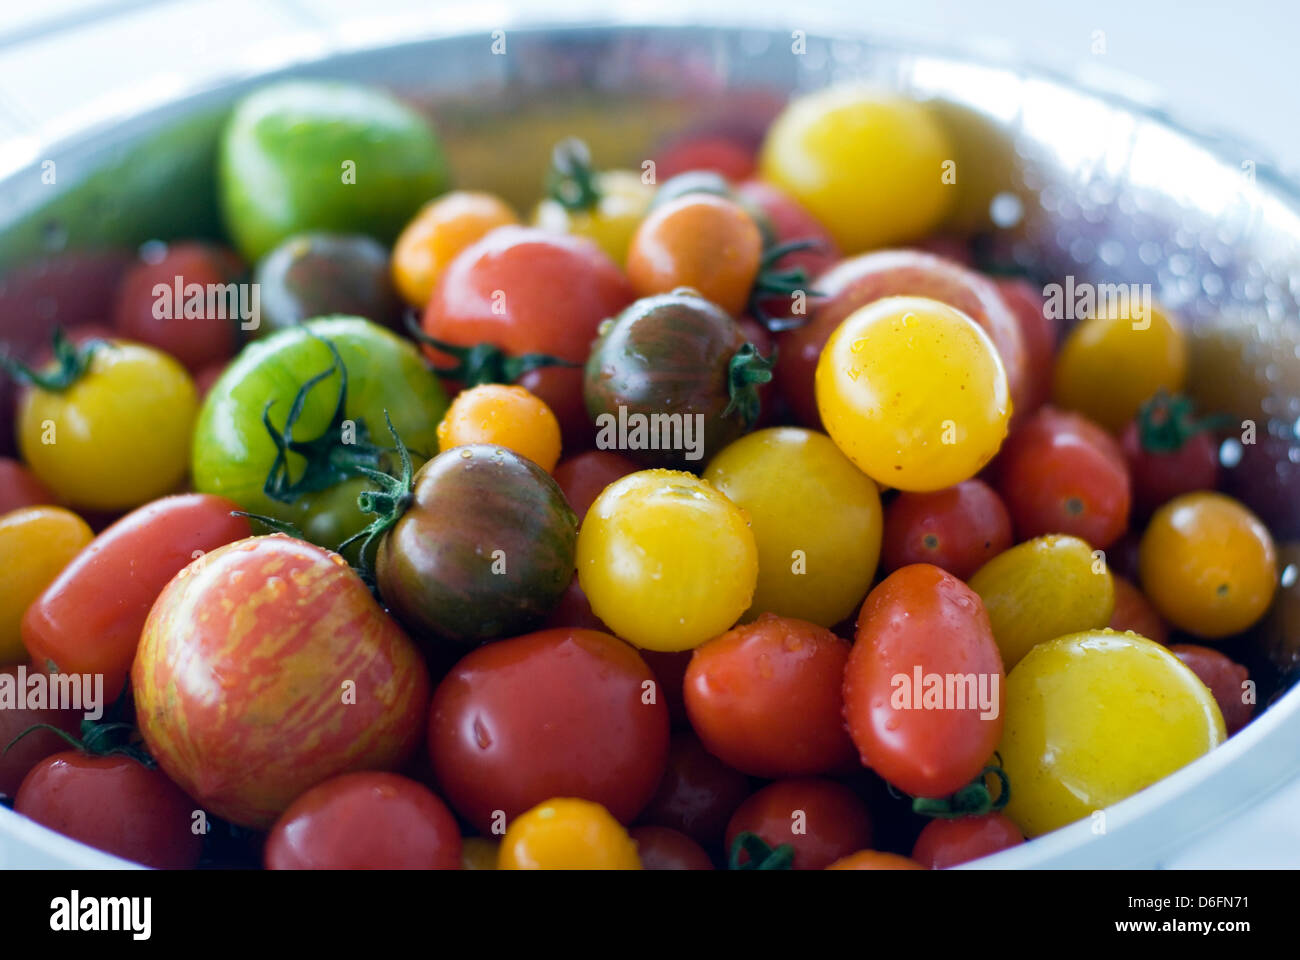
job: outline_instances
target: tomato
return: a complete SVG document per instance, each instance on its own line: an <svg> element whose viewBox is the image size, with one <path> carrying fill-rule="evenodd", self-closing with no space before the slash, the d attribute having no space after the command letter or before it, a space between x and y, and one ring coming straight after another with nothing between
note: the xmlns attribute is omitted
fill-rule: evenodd
<svg viewBox="0 0 1300 960"><path fill-rule="evenodd" d="M438 427L439 449L444 451L456 446L471 444L498 444L534 462L549 474L559 460L561 437L558 421L545 403L522 387L497 384L481 384L458 393Z"/></svg>
<svg viewBox="0 0 1300 960"><path fill-rule="evenodd" d="M1249 684L1249 673L1247 668L1231 660L1221 652L1203 646L1188 644L1176 644L1169 649L1181 661L1188 666L1211 691L1223 717L1226 734L1230 737L1244 727L1250 720L1254 710L1253 688Z"/></svg>
<svg viewBox="0 0 1300 960"><path fill-rule="evenodd" d="M555 482L537 464L498 446L470 445L449 449L428 462L405 488L410 490L411 502L379 542L375 570L380 595L396 617L418 635L466 644L519 633L537 627L559 600L574 575L577 521Z"/></svg>
<svg viewBox="0 0 1300 960"><path fill-rule="evenodd" d="M847 254L922 237L936 228L950 206L953 187L944 183L944 163L955 155L942 128L927 107L902 97L880 93L858 86L839 86L794 99L771 124L760 155L760 176L791 194L830 230Z"/></svg>
<svg viewBox="0 0 1300 960"><path fill-rule="evenodd" d="M944 869L975 860L1023 843L1025 838L1017 825L1002 813L993 812L979 816L968 816L951 819L934 819L923 828L912 851L912 858L927 869Z"/></svg>
<svg viewBox="0 0 1300 960"><path fill-rule="evenodd" d="M198 557L252 533L247 519L230 516L236 505L222 498L203 494L186 494L161 499L132 512L104 531L70 561L26 610L21 627L23 643L38 665L61 672L103 674L105 699L114 701L125 685L145 623L155 602L169 581Z"/></svg>
<svg viewBox="0 0 1300 960"><path fill-rule="evenodd" d="M1067 337L1057 357L1054 375L1053 402L1059 407L1080 412L1113 432L1118 432L1137 414L1140 406L1161 390L1174 393L1183 389L1188 365L1188 349L1180 320L1174 315L1153 304L1146 317L1111 303L1111 309L1102 309L1076 326Z"/></svg>
<svg viewBox="0 0 1300 960"><path fill-rule="evenodd" d="M1278 581L1276 550L1269 532L1260 520L1238 501L1218 493L1189 493L1172 500L1157 511L1143 535L1139 550L1140 580L1145 593L1162 616L1176 627L1202 638L1221 638L1246 630L1263 616L1272 600Z"/></svg>
<svg viewBox="0 0 1300 960"><path fill-rule="evenodd" d="M1113 574L1115 605L1114 612L1107 626L1117 631L1130 631L1163 645L1168 645L1168 626L1140 590L1127 578Z"/></svg>
<svg viewBox="0 0 1300 960"><path fill-rule="evenodd" d="M814 394L815 374L823 349L841 323L860 308L890 296L922 297L943 303L964 313L990 336L1005 369L1013 408L1017 412L1028 405L1028 362L1026 346L1015 315L991 280L953 261L916 250L884 250L847 259L811 280L818 297L809 324L779 336L781 362L776 371L776 384L798 418L806 426L817 427L821 422Z"/></svg>
<svg viewBox="0 0 1300 960"><path fill-rule="evenodd" d="M1003 667L988 616L978 595L958 579L930 564L913 564L890 575L869 594L859 614L856 637L844 675L845 721L863 762L893 786L915 796L943 798L974 780L993 753L1003 728Z"/></svg>
<svg viewBox="0 0 1300 960"><path fill-rule="evenodd" d="M542 625L543 629L562 627L577 627L608 632L608 627L594 614L578 580L576 573Z"/></svg>
<svg viewBox="0 0 1300 960"><path fill-rule="evenodd" d="M508 823L548 797L575 796L601 804L622 823L631 822L652 797L665 766L669 736L668 715L662 699L654 693L653 673L631 647L602 632L577 629L558 629L533 633L480 647L463 658L437 686L428 717L428 746L436 779L451 806L482 833L499 833L502 815Z"/></svg>
<svg viewBox="0 0 1300 960"><path fill-rule="evenodd" d="M1005 370L994 345L982 329L961 312L936 301L915 297L888 297L856 311L839 326L829 340L817 366L816 389L818 408L829 435L849 458L878 483L906 490L931 491L969 479L994 457L1006 434L1011 407Z"/></svg>
<svg viewBox="0 0 1300 960"><path fill-rule="evenodd" d="M1118 444L1101 428L1081 416L1046 406L1034 414L1009 438L997 463L997 487L1010 513L1017 536L1022 540L1051 533L1075 535L1101 550L1115 543L1127 528L1131 499L1131 482Z"/></svg>
<svg viewBox="0 0 1300 960"><path fill-rule="evenodd" d="M758 551L745 513L705 481L690 474L664 470L649 470L632 474L610 485L594 502L579 533L577 552L578 577L596 615L619 636L636 645L657 651L690 649L730 628L752 602L757 577Z"/></svg>
<svg viewBox="0 0 1300 960"><path fill-rule="evenodd" d="M157 599L142 632L131 677L139 727L148 749L163 770L207 810L238 825L266 828L306 790L342 772L399 767L416 749L429 696L429 676L415 646L376 603L363 582L337 554L278 533L248 539L213 550L177 574Z"/></svg>
<svg viewBox="0 0 1300 960"><path fill-rule="evenodd" d="M707 750L733 768L754 776L773 778L821 774L852 767L854 751L843 725L841 689L849 645L826 629L805 621L764 614L753 623L736 628L696 648L685 676L685 701L691 725Z"/></svg>
<svg viewBox="0 0 1300 960"><path fill-rule="evenodd" d="M485 342L515 356L537 353L552 356L575 366L543 366L510 378L542 399L560 420L566 448L576 450L591 446L591 427L583 401L581 369L602 321L617 314L635 298L631 285L615 263L588 239L513 226L496 228L454 258L443 273L423 314L422 330L431 337L466 348ZM454 358L431 349L428 356L440 367L450 367Z"/></svg>
<svg viewBox="0 0 1300 960"><path fill-rule="evenodd" d="M75 750L52 754L33 766L16 793L14 810L59 833L124 859L161 869L186 869L196 867L202 851L202 834L194 827L197 805L159 770L149 768L130 756L119 754L96 756Z"/></svg>
<svg viewBox="0 0 1300 960"><path fill-rule="evenodd" d="M872 850L863 850L841 858L828 865L825 869L832 870L919 870L927 869L913 859L892 853Z"/></svg>
<svg viewBox="0 0 1300 960"><path fill-rule="evenodd" d="M586 146L579 141L567 140L556 146L554 154L555 166L550 178L548 194L538 205L533 216L533 225L553 232L568 233L589 238L618 264L624 263L635 231L646 214L655 195L654 186L643 181L640 173L626 170L592 171Z"/></svg>
<svg viewBox="0 0 1300 960"><path fill-rule="evenodd" d="M994 283L1004 302L1016 319L1024 348L1026 384L1022 396L1017 397L1016 411L1021 419L1030 415L1050 399L1052 388L1053 370L1058 334L1056 320L1048 316L1041 289L1020 278L994 278Z"/></svg>
<svg viewBox="0 0 1300 960"><path fill-rule="evenodd" d="M329 779L307 790L284 811L271 830L263 852L267 869L461 869L461 839L456 821L444 803L425 786L396 774L384 772L356 772Z"/></svg>
<svg viewBox="0 0 1300 960"><path fill-rule="evenodd" d="M56 349L57 360L72 382L49 389L34 384L25 388L18 409L18 441L28 468L63 502L82 508L110 511L132 508L175 489L184 476L198 402L194 383L176 360L152 348L123 342L102 343L92 351L81 376L75 374L87 350L64 343ZM45 374L56 374L53 366Z"/></svg>
<svg viewBox="0 0 1300 960"><path fill-rule="evenodd" d="M638 295L646 297L688 286L735 317L744 309L759 273L763 249L762 233L750 214L732 200L704 193L691 193L653 209L638 226L627 255L627 274Z"/></svg>
<svg viewBox="0 0 1300 960"><path fill-rule="evenodd" d="M1214 490L1218 484L1219 463L1218 446L1213 435L1193 420L1190 400L1181 397L1171 398L1162 392L1142 405L1136 418L1125 427L1121 437L1121 446L1132 478L1134 506L1141 517L1149 516L1155 509L1179 495L1200 490Z"/></svg>
<svg viewBox="0 0 1300 960"><path fill-rule="evenodd" d="M11 704L6 702L0 710L0 797L13 797L26 774L40 761L52 754L67 750L68 741L53 731L40 729L27 733L30 728L38 724L49 724L73 736L79 734L83 712L70 709L64 710L25 706L21 708L16 701ZM36 666L28 666L26 674L20 675L18 666L0 667L0 676L7 676L9 680L0 682L11 687L15 695L25 684L25 678L36 671Z"/></svg>
<svg viewBox="0 0 1300 960"><path fill-rule="evenodd" d="M714 171L733 181L743 180L753 174L755 167L754 149L735 137L706 134L696 134L679 139L665 146L655 157L656 173L660 183L688 171Z"/></svg>
<svg viewBox="0 0 1300 960"><path fill-rule="evenodd" d="M633 827L628 833L637 846L637 853L644 870L713 870L714 866L707 854L696 842L681 832L664 827L652 826Z"/></svg>
<svg viewBox="0 0 1300 960"><path fill-rule="evenodd" d="M643 868L637 854L637 846L617 819L599 804L580 799L549 800L527 811L511 822L501 843L498 866L502 870L531 869L637 870Z"/></svg>
<svg viewBox="0 0 1300 960"><path fill-rule="evenodd" d="M693 650L671 651L660 651L641 649L640 653L655 675L658 691L662 696L668 708L671 723L674 728L683 728L689 726L684 699L684 682L685 674L693 654ZM607 627L601 623L599 629L607 631Z"/></svg>
<svg viewBox="0 0 1300 960"><path fill-rule="evenodd" d="M391 260L392 279L398 291L410 306L422 308L427 304L443 273L459 253L497 227L518 224L518 219L512 207L491 193L458 190L449 192L423 206L402 231L393 248Z"/></svg>
<svg viewBox="0 0 1300 960"><path fill-rule="evenodd" d="M1193 672L1162 646L1138 636L1101 630L1063 636L1035 647L1011 672L1007 680L1005 733L998 751L1013 789L1005 813L1031 839L1111 806L1177 770L1219 745L1225 737L1223 720L1211 694Z"/></svg>
<svg viewBox="0 0 1300 960"><path fill-rule="evenodd" d="M17 460L0 457L0 515L20 508L51 504L56 502L54 495L27 469Z"/></svg>
<svg viewBox="0 0 1300 960"><path fill-rule="evenodd" d="M26 662L30 655L22 643L21 626L24 613L64 568L94 538L91 530L80 517L59 507L27 507L0 515L0 620L0 664Z"/></svg>
<svg viewBox="0 0 1300 960"><path fill-rule="evenodd" d="M1300 499L1293 494L1300 485L1300 457L1292 426L1273 423L1268 432L1260 432L1254 444L1242 444L1240 461L1233 469L1224 471L1227 491L1253 510L1277 536L1289 539L1300 539Z"/></svg>
<svg viewBox="0 0 1300 960"><path fill-rule="evenodd" d="M562 460L552 472L553 477L564 493L567 500L581 523L591 505L605 488L618 479L638 470L638 465L627 458L609 451L598 450L583 452Z"/></svg>
<svg viewBox="0 0 1300 960"><path fill-rule="evenodd" d="M751 792L748 778L725 764L704 748L697 737L686 731L673 736L668 754L666 768L657 790L639 818L641 823L670 828L684 834L710 850L720 849L728 820Z"/></svg>
<svg viewBox="0 0 1300 960"><path fill-rule="evenodd" d="M892 501L884 513L883 544L883 566L888 573L912 563L930 563L947 571L965 581L985 563L1010 547L1013 541L1010 517L998 494L980 479L970 479L945 489L924 493L903 492Z"/></svg>
<svg viewBox="0 0 1300 960"><path fill-rule="evenodd" d="M773 848L790 843L794 852L792 868L798 870L818 870L853 852L871 846L872 824L865 804L848 788L834 781L820 778L782 779L754 793L736 811L729 822L726 833L726 850L731 851L739 834L746 832L755 834Z"/></svg>
<svg viewBox="0 0 1300 960"><path fill-rule="evenodd" d="M429 456L437 449L436 427L447 407L446 396L414 344L359 317L329 317L286 330L248 346L218 380L203 403L194 437L191 468L196 490L230 498L245 510L295 523L311 541L334 549L368 522L355 501L367 482L358 473L335 466L340 461L381 468L391 459L382 449L392 442L384 423L386 411L406 446ZM310 463L296 452L278 461L276 444L263 421L264 414L281 435L297 396L311 380L328 372L328 376L310 387L291 434L295 442L315 441L317 449ZM268 478L275 479L275 497L266 492ZM346 392L338 367L346 371Z"/></svg>
<svg viewBox="0 0 1300 960"><path fill-rule="evenodd" d="M1076 537L1050 535L1024 542L996 556L969 578L969 586L979 595L990 620L1005 668L1012 668L1037 644L1062 635L1107 626L1115 610L1115 583L1102 555L1095 554L1089 545Z"/></svg>
<svg viewBox="0 0 1300 960"><path fill-rule="evenodd" d="M461 843L461 869L468 870L496 870L499 857L499 841L482 837L464 837Z"/></svg>
<svg viewBox="0 0 1300 960"><path fill-rule="evenodd" d="M401 304L390 279L388 250L370 236L315 231L289 236L268 253L257 265L253 279L261 289L259 336L265 336L318 317L339 314L360 316L383 326L394 327L401 311Z"/></svg>
<svg viewBox="0 0 1300 960"><path fill-rule="evenodd" d="M760 431L731 443L709 462L704 478L748 514L758 550L758 581L746 620L765 611L831 626L850 614L864 597L875 575L881 539L881 508L876 485L856 468L825 435L794 427L777 427Z"/></svg>

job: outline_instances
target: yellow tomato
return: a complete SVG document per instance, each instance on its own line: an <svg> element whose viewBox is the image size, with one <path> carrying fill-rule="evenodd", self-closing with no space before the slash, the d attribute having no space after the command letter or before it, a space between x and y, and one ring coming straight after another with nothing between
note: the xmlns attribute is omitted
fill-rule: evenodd
<svg viewBox="0 0 1300 960"><path fill-rule="evenodd" d="M1092 547L1079 538L1063 535L1047 535L1013 546L985 564L969 579L969 586L979 594L986 608L1006 670L1010 670L1037 644L1068 634L1106 626L1114 613L1115 598L1114 580L1102 556L1094 556Z"/></svg>
<svg viewBox="0 0 1300 960"><path fill-rule="evenodd" d="M1004 735L999 750L1012 790L1005 812L1030 838L1051 831L1116 804L1198 758L1225 741L1224 721L1212 694L1188 667L1161 645L1133 634L1106 629L1068 635L1035 647L1007 677Z"/></svg>
<svg viewBox="0 0 1300 960"><path fill-rule="evenodd" d="M534 214L534 225L546 230L582 236L592 240L618 264L624 265L632 238L647 212L654 197L654 187L642 182L640 175L632 171L612 170L594 174L594 182L598 197L594 206L588 209L572 210L551 197L540 202Z"/></svg>
<svg viewBox="0 0 1300 960"><path fill-rule="evenodd" d="M561 448L561 434L557 418L543 401L523 387L499 384L484 384L464 390L457 395L437 428L440 451L467 444L485 444L501 446L531 460L550 473L558 461Z"/></svg>
<svg viewBox="0 0 1300 960"><path fill-rule="evenodd" d="M518 218L509 205L492 194L472 191L452 191L426 204L405 228L394 245L391 261L391 271L395 286L406 301L414 307L424 307L448 264L463 250L497 227L518 223Z"/></svg>
<svg viewBox="0 0 1300 960"><path fill-rule="evenodd" d="M1203 638L1221 638L1244 631L1262 617L1271 603L1278 581L1276 552L1271 536L1262 522L1242 504L1226 495L1210 492L1196 492L1177 497L1155 512L1139 545L1139 574L1143 590L1161 615L1179 628Z"/></svg>
<svg viewBox="0 0 1300 960"><path fill-rule="evenodd" d="M1082 413L1116 433L1136 416L1140 406L1162 389L1173 394L1183 389L1188 365L1188 347L1178 318L1153 304L1147 312L1136 306L1126 309L1110 299L1108 308L1076 325L1057 355L1052 396L1056 405Z"/></svg>
<svg viewBox="0 0 1300 960"><path fill-rule="evenodd" d="M469 870L494 870L498 868L499 849L500 845L498 841L484 837L464 837L462 841L461 853L462 869Z"/></svg>
<svg viewBox="0 0 1300 960"><path fill-rule="evenodd" d="M504 870L639 870L641 866L635 843L621 824L602 805L579 799L555 799L538 805L515 819L509 826L500 846L498 868Z"/></svg>
<svg viewBox="0 0 1300 960"><path fill-rule="evenodd" d="M825 434L796 427L777 427L749 434L726 447L710 463L703 477L749 515L758 551L758 579L752 603L744 619L752 619L765 612L806 620L829 627L853 613L871 586L879 558L882 523L879 495L874 482L855 467Z"/></svg>
<svg viewBox="0 0 1300 960"><path fill-rule="evenodd" d="M74 513L58 507L42 506L17 509L0 517L0 665L24 662L30 659L21 639L21 621L26 610L63 569L93 538L93 533L87 524Z"/></svg>
<svg viewBox="0 0 1300 960"><path fill-rule="evenodd" d="M760 157L760 176L791 194L825 225L846 255L877 247L899 244L925 236L939 224L952 202L955 189L954 153L946 136L926 107L913 101L859 87L840 87L823 90L792 101L770 126Z"/></svg>
<svg viewBox="0 0 1300 960"><path fill-rule="evenodd" d="M997 452L1006 435L1011 406L1006 371L987 333L965 314L945 304L919 297L888 297L869 304L849 315L831 336L820 357L815 376L816 403L827 432L849 459L881 485L911 491L931 491L954 485L975 475Z"/></svg>
<svg viewBox="0 0 1300 960"><path fill-rule="evenodd" d="M684 472L657 469L633 473L610 484L591 505L578 535L577 556L578 578L595 614L621 638L646 649L665 651L689 650L731 628L751 603L757 579L758 551L746 513L701 478Z"/></svg>

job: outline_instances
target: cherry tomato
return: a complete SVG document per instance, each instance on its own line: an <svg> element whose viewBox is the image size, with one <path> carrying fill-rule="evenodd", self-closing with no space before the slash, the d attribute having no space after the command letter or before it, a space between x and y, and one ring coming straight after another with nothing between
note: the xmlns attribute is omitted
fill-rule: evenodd
<svg viewBox="0 0 1300 960"><path fill-rule="evenodd" d="M579 181L560 175L550 194L539 203L533 215L534 226L554 232L567 233L592 239L612 260L621 265L625 262L634 233L647 213L655 194L654 186L643 181L640 173L627 170L612 170L593 172L584 165L590 158L584 158L582 189L569 192Z"/></svg>
<svg viewBox="0 0 1300 960"><path fill-rule="evenodd" d="M103 674L105 698L114 701L126 682L149 611L168 582L197 557L251 534L248 519L230 516L236 505L222 498L205 494L187 494L164 498L132 512L104 531L70 561L26 611L21 626L23 644L40 667L62 672Z"/></svg>
<svg viewBox="0 0 1300 960"><path fill-rule="evenodd" d="M1173 398L1161 393L1142 405L1136 418L1125 427L1120 442L1132 480L1134 507L1141 516L1147 517L1157 508L1177 496L1199 490L1212 490L1217 487L1219 468L1218 446L1213 435L1192 419L1190 401L1185 398Z"/></svg>
<svg viewBox="0 0 1300 960"><path fill-rule="evenodd" d="M912 858L927 869L944 869L975 860L1023 843L1025 838L1017 825L1002 813L994 812L979 816L970 816L951 819L934 819L923 828L912 851Z"/></svg>
<svg viewBox="0 0 1300 960"><path fill-rule="evenodd" d="M863 850L841 858L828 865L825 869L832 870L922 870L926 868L912 859L893 853L871 850Z"/></svg>
<svg viewBox="0 0 1300 960"><path fill-rule="evenodd" d="M252 278L261 290L260 322L256 336L264 337L320 317L337 314L361 317L383 327L395 327L403 308L390 276L390 258L388 248L368 235L314 230L287 236L258 262Z"/></svg>
<svg viewBox="0 0 1300 960"><path fill-rule="evenodd" d="M629 475L610 485L593 503L578 537L577 563L580 582L596 615L621 637L638 646L664 651L690 649L730 628L751 603L757 576L758 552L748 520L743 511L705 481L688 473L649 469Z"/></svg>
<svg viewBox="0 0 1300 960"><path fill-rule="evenodd" d="M981 480L969 479L946 489L925 493L901 493L885 509L882 558L885 571L891 572L912 563L929 563L948 571L959 579L966 580L986 562L1010 547L1013 541L1010 518L1004 505L995 491Z"/></svg>
<svg viewBox="0 0 1300 960"><path fill-rule="evenodd" d="M52 754L36 764L25 777L15 797L14 810L53 830L111 854L155 868L184 869L196 867L202 850L202 833L194 827L194 813L201 809L159 770L148 768L134 758L121 754L95 756L75 750Z"/></svg>
<svg viewBox="0 0 1300 960"><path fill-rule="evenodd" d="M25 732L37 724L48 724L74 736L78 735L83 715L82 711L27 707L19 708L16 704L0 710L0 797L13 797L26 774L40 761L49 755L68 750L68 741L53 731L41 729ZM0 667L0 675L7 675L17 691L24 683L25 678L38 670L34 665L26 666L26 675L19 675L19 665Z"/></svg>
<svg viewBox="0 0 1300 960"><path fill-rule="evenodd" d="M1168 645L1168 627L1143 593L1127 578L1113 574L1115 605L1114 612L1107 626L1117 631L1131 631L1141 636L1163 645Z"/></svg>
<svg viewBox="0 0 1300 960"><path fill-rule="evenodd" d="M572 580L543 623L542 629L549 629L561 627L573 627L608 632L608 628L592 611L575 573Z"/></svg>
<svg viewBox="0 0 1300 960"><path fill-rule="evenodd" d="M564 494L581 523L587 511L603 490L615 481L639 469L638 465L629 459L611 451L598 450L584 452L562 460L551 473Z"/></svg>
<svg viewBox="0 0 1300 960"><path fill-rule="evenodd" d="M456 821L444 803L425 786L396 774L384 772L356 772L329 779L309 789L289 806L271 829L263 852L267 869L461 869L461 839Z"/></svg>
<svg viewBox="0 0 1300 960"><path fill-rule="evenodd" d="M599 803L622 822L630 822L649 801L664 770L669 737L668 714L661 697L654 695L654 676L634 649L607 634L581 629L555 629L488 644L465 656L437 686L429 713L428 744L435 775L450 805L481 832L487 834L549 797L576 796Z"/></svg>
<svg viewBox="0 0 1300 960"><path fill-rule="evenodd" d="M1225 739L1223 720L1212 696L1195 674L1164 647L1138 636L1102 630L1064 636L1035 647L1010 673L1007 684L1005 733L998 751L1013 789L1005 813L1031 839L1092 814L1124 799L1207 753Z"/></svg>
<svg viewBox="0 0 1300 960"><path fill-rule="evenodd" d="M1129 475L1118 445L1104 430L1081 416L1048 406L1039 410L1020 427L1007 442L997 463L997 488L1010 512L1018 538L1025 539L1051 533L1075 535L1099 549L1106 549L1123 534L1127 526L1131 499Z"/></svg>
<svg viewBox="0 0 1300 960"><path fill-rule="evenodd" d="M663 148L655 157L657 179L662 183L671 178L690 171L714 171L733 181L743 180L753 174L755 167L754 149L736 138L716 135L693 135L676 140Z"/></svg>
<svg viewBox="0 0 1300 960"><path fill-rule="evenodd" d="M584 800L564 798L547 801L514 818L505 834L499 852L498 868L504 870L530 869L535 870L573 869L596 870L635 870L643 868L637 854L637 845L617 819L599 804Z"/></svg>
<svg viewBox="0 0 1300 960"><path fill-rule="evenodd" d="M714 870L713 863L700 845L683 833L669 828L656 826L633 827L628 833L637 845L637 851L643 870Z"/></svg>
<svg viewBox="0 0 1300 960"><path fill-rule="evenodd" d="M28 470L19 461L0 457L0 515L22 507L56 504L54 495Z"/></svg>
<svg viewBox="0 0 1300 960"><path fill-rule="evenodd" d="M688 286L735 317L744 309L759 271L763 236L751 216L734 201L707 194L691 193L654 209L639 225L628 252L627 275L639 295L645 297Z"/></svg>
<svg viewBox="0 0 1300 960"><path fill-rule="evenodd" d="M1027 417L1049 400L1052 390L1053 368L1058 336L1057 321L1048 316L1041 290L1021 278L995 278L994 282L1003 300L1018 322L1025 354L1026 385L1022 397L1017 398L1016 412L1019 419Z"/></svg>
<svg viewBox="0 0 1300 960"><path fill-rule="evenodd" d="M684 678L693 654L693 650L673 651L658 651L643 649L639 652L654 674L658 685L658 691L662 696L668 708L670 720L674 728L688 726L684 700ZM602 624L598 629L606 630Z"/></svg>
<svg viewBox="0 0 1300 960"><path fill-rule="evenodd" d="M824 425L837 446L866 473L880 484L913 491L937 490L970 478L994 457L1006 434L1011 407L1005 370L991 339L968 316L944 304L917 297L888 297L855 311L833 333L818 364L816 378L817 403Z"/></svg>
<svg viewBox="0 0 1300 960"><path fill-rule="evenodd" d="M800 299L789 296L774 296L762 298L759 304L765 313L776 318L794 318L800 322L806 320L813 294L821 292L812 282L840 259L839 248L830 232L797 201L782 190L764 181L754 179L737 184L734 196L764 216L771 231L768 246L811 240L817 242L815 246L789 253L770 264L777 271L802 270L807 280L802 287L804 297Z"/></svg>
<svg viewBox="0 0 1300 960"><path fill-rule="evenodd" d="M726 831L726 847L730 852L738 835L744 832L754 833L773 849L789 843L794 849L793 870L818 870L853 852L870 846L872 839L872 825L866 806L852 790L834 781L820 778L781 779L754 793L733 814Z"/></svg>
<svg viewBox="0 0 1300 960"><path fill-rule="evenodd" d="M1227 736L1232 736L1249 722L1254 710L1253 690L1248 696L1249 673L1246 667L1236 663L1220 652L1203 646L1188 644L1176 644L1169 649L1180 660L1190 668L1211 691L1223 717Z"/></svg>
<svg viewBox="0 0 1300 960"><path fill-rule="evenodd" d="M59 507L27 507L0 515L0 664L26 662L30 656L22 642L21 625L24 614L32 603L67 565L94 538L91 530L79 516Z"/></svg>
<svg viewBox="0 0 1300 960"><path fill-rule="evenodd" d="M669 750L666 769L655 794L641 815L640 822L675 829L709 849L719 849L730 817L751 792L748 778L725 764L706 750L693 733L681 732L673 737Z"/></svg>
<svg viewBox="0 0 1300 960"><path fill-rule="evenodd" d="M440 451L467 444L485 444L502 446L536 463L549 474L559 460L561 441L559 422L545 403L522 387L497 384L483 384L463 391L456 396L437 429Z"/></svg>
<svg viewBox="0 0 1300 960"><path fill-rule="evenodd" d="M1003 666L986 611L978 595L958 579L930 564L912 564L891 574L869 594L859 615L856 637L844 675L845 720L863 762L896 788L916 796L942 798L973 781L993 754L1003 728Z"/></svg>
<svg viewBox="0 0 1300 960"><path fill-rule="evenodd" d="M399 293L413 307L422 308L428 303L435 287L452 260L463 250L497 227L519 223L511 207L493 194L473 191L452 191L428 203L417 212L396 240L391 257L392 279Z"/></svg>

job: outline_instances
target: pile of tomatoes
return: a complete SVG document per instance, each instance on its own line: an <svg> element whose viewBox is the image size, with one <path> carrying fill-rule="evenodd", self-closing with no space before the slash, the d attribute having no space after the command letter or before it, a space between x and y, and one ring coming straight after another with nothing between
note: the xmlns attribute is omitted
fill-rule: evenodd
<svg viewBox="0 0 1300 960"><path fill-rule="evenodd" d="M20 459L0 460L0 662L9 678L40 672L101 678L103 718L49 704L0 710L0 791L20 814L117 855L162 868L261 862L271 868L907 869L964 863L1101 812L1211 750L1251 719L1256 697L1247 670L1218 649L1251 631L1274 605L1281 561L1268 529L1245 504L1221 492L1223 423L1187 401L1188 336L1174 311L1157 306L1142 318L1102 309L1060 330L1035 282L979 272L967 242L935 236L953 202L945 128L924 105L853 87L798 98L769 125L759 151L715 134L678 141L640 170L597 170L581 141L561 141L529 224L498 196L449 188L441 146L425 119L385 93L341 84L291 83L260 90L235 108L219 149L221 203L233 249L206 241L146 245L121 278L98 323L77 325L4 364L19 386L13 417ZM260 310L233 316L185 293L242 284L249 263Z"/></svg>

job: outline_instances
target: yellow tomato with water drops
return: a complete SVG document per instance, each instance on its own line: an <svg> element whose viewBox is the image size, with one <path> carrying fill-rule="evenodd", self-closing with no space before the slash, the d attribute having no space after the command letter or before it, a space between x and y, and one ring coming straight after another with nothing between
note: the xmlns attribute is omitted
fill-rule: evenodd
<svg viewBox="0 0 1300 960"><path fill-rule="evenodd" d="M536 208L533 219L534 225L546 230L586 237L594 242L619 265L624 264L634 234L648 211L655 194L654 186L642 182L640 174L625 170L611 170L593 174L594 196L589 207L568 206L554 197L543 199Z"/></svg>
<svg viewBox="0 0 1300 960"><path fill-rule="evenodd" d="M945 304L921 297L888 297L869 304L849 315L831 336L820 357L815 378L817 404L825 428L840 450L869 476L883 486L910 491L934 491L973 477L994 457L1006 435L1012 408L1005 368L989 336L964 313Z"/></svg>
<svg viewBox="0 0 1300 960"><path fill-rule="evenodd" d="M21 640L21 621L27 609L64 568L94 538L91 529L79 516L65 509L52 506L19 508L0 517L0 665L24 662L31 659Z"/></svg>
<svg viewBox="0 0 1300 960"><path fill-rule="evenodd" d="M456 396L437 428L440 451L469 444L498 445L529 459L550 473L558 461L561 448L561 434L558 420L545 402L526 389L516 385L482 384L465 390Z"/></svg>
<svg viewBox="0 0 1300 960"><path fill-rule="evenodd" d="M560 798L545 802L517 817L508 827L499 849L498 868L505 870L641 870L636 844L624 828L601 804L579 799Z"/></svg>

